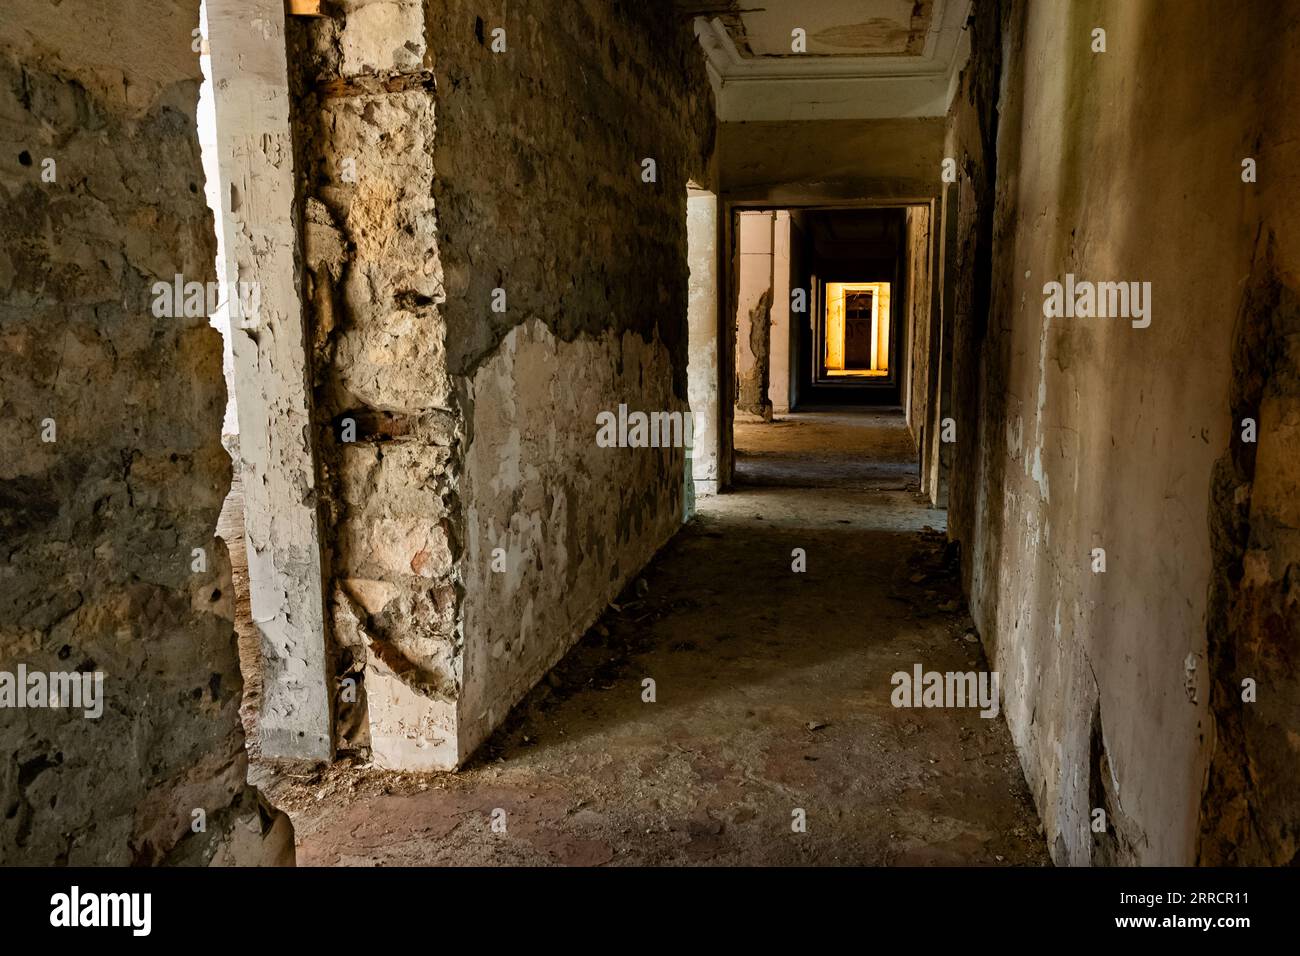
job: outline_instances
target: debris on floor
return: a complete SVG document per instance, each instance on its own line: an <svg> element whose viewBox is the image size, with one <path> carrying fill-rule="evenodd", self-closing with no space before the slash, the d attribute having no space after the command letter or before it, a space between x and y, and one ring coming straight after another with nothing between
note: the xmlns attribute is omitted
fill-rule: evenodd
<svg viewBox="0 0 1300 956"><path fill-rule="evenodd" d="M576 645L524 699L461 773L424 775L378 772L360 758L302 774L258 766L259 782L294 819L302 865L590 865L739 864L1047 865L1047 851L1006 725L970 710L897 710L890 702L890 674L918 663L935 670L964 669L983 652L960 638L973 630L960 598L957 557L940 529L943 513L923 508L908 491L893 491L886 466L883 489L751 486L701 502L698 515L631 583ZM789 555L795 545L807 551L807 572L792 572ZM654 680L653 701L643 696L644 680Z"/></svg>

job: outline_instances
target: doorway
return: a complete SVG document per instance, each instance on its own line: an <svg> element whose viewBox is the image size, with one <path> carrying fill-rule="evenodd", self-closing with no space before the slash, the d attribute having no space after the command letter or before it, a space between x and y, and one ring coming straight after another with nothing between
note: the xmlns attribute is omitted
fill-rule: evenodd
<svg viewBox="0 0 1300 956"><path fill-rule="evenodd" d="M913 337L931 322L930 202L886 206L739 208L732 209L730 304L734 348L730 439L731 483L826 487L842 481L855 488L918 489L920 437L909 416Z"/></svg>

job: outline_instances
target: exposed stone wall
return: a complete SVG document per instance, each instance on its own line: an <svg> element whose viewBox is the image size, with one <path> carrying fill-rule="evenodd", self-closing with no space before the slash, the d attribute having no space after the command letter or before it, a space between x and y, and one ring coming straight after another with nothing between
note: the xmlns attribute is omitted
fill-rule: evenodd
<svg viewBox="0 0 1300 956"><path fill-rule="evenodd" d="M1283 91L1295 81L1296 15L1275 7L1257 16L1222 18L1210 2L1192 3L1172 18L1159 4L1106 2L1054 5L1018 1L977 5L972 58L950 121L950 146L959 152L958 286L955 291L954 405L958 418L949 527L961 543L973 613L1002 681L1006 714L1057 863L1186 864L1201 859L1285 863L1294 856L1297 812L1294 728L1300 692L1293 675L1296 634L1294 495L1297 474L1294 345L1295 231L1296 122ZM1043 285L1069 273L1082 280L1151 282L1150 326L1136 329L1129 318L1045 317ZM1260 431L1255 459L1238 447L1241 415L1257 409ZM1261 704L1242 704L1240 678L1257 677ZM991 131L996 118L996 208L990 211ZM1259 158L1260 183L1242 183L1242 159ZM1092 52L1093 29L1106 29L1107 52ZM1259 70L1259 63L1285 61L1290 77ZM1105 833L1089 828L1096 807L1106 811ZM1206 22L1216 23L1212 57L1203 46ZM1105 549L1105 573L1094 573L1096 548ZM1200 806L1208 768L1211 798Z"/></svg>
<svg viewBox="0 0 1300 956"><path fill-rule="evenodd" d="M340 748L373 746L381 766L417 765L419 754L445 765L455 749L455 703L458 680L453 525L457 508L452 456L462 437L446 362L443 271L437 245L433 146L436 106L422 3L351 3L333 5L331 18L292 19L289 25L299 177L304 214L304 245L323 494L328 517L326 539L336 679L360 682L356 703L339 698Z"/></svg>
<svg viewBox="0 0 1300 956"><path fill-rule="evenodd" d="M597 449L597 411L686 409L686 182L707 172L712 136L712 100L688 21L674 15L670 4L418 2L387 3L346 0L331 6L329 17L296 24L302 66L299 117L321 427L329 436L322 453L334 520L335 626L342 669L364 664L371 746L383 765L445 767L461 762L679 524L683 484L682 449ZM491 571L496 547L506 551L506 570ZM357 422L356 442L343 441L346 418ZM655 160L654 182L642 179L645 158ZM356 161L355 183L341 175L349 157Z"/></svg>
<svg viewBox="0 0 1300 956"><path fill-rule="evenodd" d="M0 543L0 671L103 673L102 715L93 720L67 708L3 709L0 722L0 864L291 863L292 827L247 785L229 559L214 528L232 473L220 440L225 401L221 335L202 317L155 317L151 287L157 281L214 279L215 235L204 197L195 114L201 75L192 33L198 26L198 0L47 3L10 0L0 21L0 405ZM203 810L206 827L194 833L195 810Z"/></svg>

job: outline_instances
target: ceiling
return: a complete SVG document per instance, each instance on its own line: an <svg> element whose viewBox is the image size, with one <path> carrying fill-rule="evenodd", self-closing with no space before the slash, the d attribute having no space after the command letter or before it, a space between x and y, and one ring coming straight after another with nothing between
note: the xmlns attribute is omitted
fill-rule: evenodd
<svg viewBox="0 0 1300 956"><path fill-rule="evenodd" d="M804 218L805 229L810 236L815 254L819 259L866 259L891 260L898 255L904 212L896 209L841 210L808 212Z"/></svg>
<svg viewBox="0 0 1300 956"><path fill-rule="evenodd" d="M706 55L723 121L812 119L891 118L941 115L946 112L956 75L967 56L968 40L965 29L971 0L678 0L679 11L695 17L696 32ZM806 53L792 49L794 30L806 36Z"/></svg>
<svg viewBox="0 0 1300 956"><path fill-rule="evenodd" d="M764 7L752 7L724 14L719 19L741 58L817 56L918 56L924 48L934 10L934 0L823 0L809 3L789 3L771 2ZM806 55L792 51L792 34L795 29L804 29L807 41Z"/></svg>

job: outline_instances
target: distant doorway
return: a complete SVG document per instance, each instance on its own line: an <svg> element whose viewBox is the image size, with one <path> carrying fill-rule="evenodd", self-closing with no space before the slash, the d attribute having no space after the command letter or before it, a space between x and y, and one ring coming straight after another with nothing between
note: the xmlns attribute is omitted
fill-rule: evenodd
<svg viewBox="0 0 1300 956"><path fill-rule="evenodd" d="M819 326L821 365L819 377L886 377L890 374L891 328L890 282L827 282L823 298L825 311Z"/></svg>

